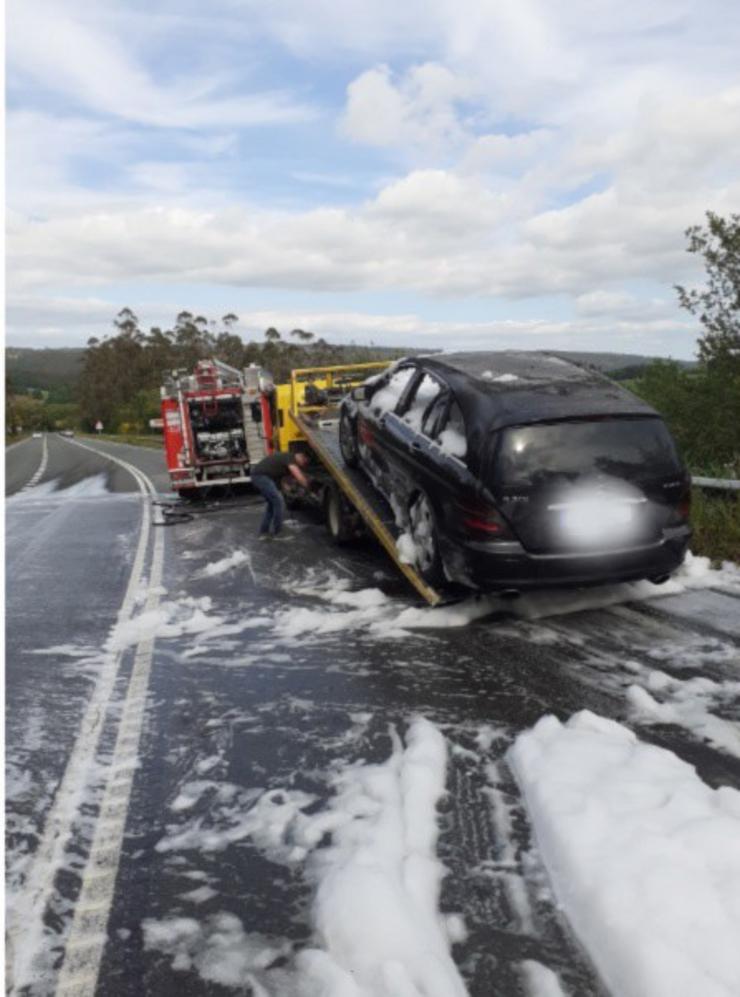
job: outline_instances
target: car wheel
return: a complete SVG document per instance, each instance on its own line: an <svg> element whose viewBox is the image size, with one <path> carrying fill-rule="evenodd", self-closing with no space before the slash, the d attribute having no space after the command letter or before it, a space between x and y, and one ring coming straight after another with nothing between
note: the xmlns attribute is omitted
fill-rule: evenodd
<svg viewBox="0 0 740 997"><path fill-rule="evenodd" d="M441 556L439 551L438 534L434 512L427 496L423 493L418 493L409 507L409 528L417 553L416 566L423 579L432 585L441 584L444 580L444 574Z"/></svg>
<svg viewBox="0 0 740 997"><path fill-rule="evenodd" d="M353 469L358 466L358 448L355 430L349 415L346 411L343 411L340 418L339 435L340 448L345 464Z"/></svg>
<svg viewBox="0 0 740 997"><path fill-rule="evenodd" d="M338 545L344 544L354 537L349 511L345 500L339 488L333 484L329 484L326 489L324 499L324 510L327 529L333 542Z"/></svg>

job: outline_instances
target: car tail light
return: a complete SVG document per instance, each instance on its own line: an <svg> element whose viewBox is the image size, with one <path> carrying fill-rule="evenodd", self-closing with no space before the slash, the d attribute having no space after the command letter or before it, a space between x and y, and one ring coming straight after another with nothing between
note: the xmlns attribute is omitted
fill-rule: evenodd
<svg viewBox="0 0 740 997"><path fill-rule="evenodd" d="M687 485L672 505L670 512L670 517L669 521L670 525L674 525L685 524L690 519L691 499L691 488Z"/></svg>
<svg viewBox="0 0 740 997"><path fill-rule="evenodd" d="M686 521L690 518L691 500L691 490L689 486L680 499L676 508L676 514L682 521Z"/></svg>
<svg viewBox="0 0 740 997"><path fill-rule="evenodd" d="M511 539L512 535L508 525L498 510L492 504L460 504L458 508L461 524L465 531L474 535L481 539Z"/></svg>

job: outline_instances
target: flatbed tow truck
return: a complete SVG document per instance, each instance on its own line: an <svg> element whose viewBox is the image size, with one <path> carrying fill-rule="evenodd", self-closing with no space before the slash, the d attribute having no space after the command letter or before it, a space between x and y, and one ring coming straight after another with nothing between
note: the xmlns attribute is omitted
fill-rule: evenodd
<svg viewBox="0 0 740 997"><path fill-rule="evenodd" d="M312 462L311 475L316 485L307 500L323 507L327 528L334 543L343 544L367 530L376 538L405 578L430 606L442 602L442 595L426 583L414 566L402 560L396 543L400 533L391 508L362 471L348 468L341 457L338 434L341 397L368 377L389 367L389 361L293 369L289 383L273 386L270 378L256 368L246 368L242 373L213 360L199 362L193 375L174 372L162 390L162 414L165 448L172 487L184 497L194 497L201 488L229 483L249 483L249 467L268 453L298 451L308 452Z"/></svg>
<svg viewBox="0 0 740 997"><path fill-rule="evenodd" d="M401 559L397 545L400 532L389 505L362 471L348 468L341 455L338 436L339 404L344 394L371 374L384 370L389 365L383 362L359 365L301 369L293 370L290 384L277 387L278 418L281 412L287 414L287 432L284 419L280 432L285 443L280 449L288 449L297 445L309 450L315 462L321 465L328 476L324 483L322 499L329 533L336 543L342 543L361 532L363 526L376 538L408 581L429 604L435 606L443 600L441 594L427 584L415 568Z"/></svg>

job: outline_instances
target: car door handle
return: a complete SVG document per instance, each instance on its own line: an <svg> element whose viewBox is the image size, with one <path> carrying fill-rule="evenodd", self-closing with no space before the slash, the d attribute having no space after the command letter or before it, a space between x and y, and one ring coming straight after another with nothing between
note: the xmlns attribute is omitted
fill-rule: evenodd
<svg viewBox="0 0 740 997"><path fill-rule="evenodd" d="M421 451L423 448L423 443L417 440L413 440L410 445L413 450L417 451Z"/></svg>

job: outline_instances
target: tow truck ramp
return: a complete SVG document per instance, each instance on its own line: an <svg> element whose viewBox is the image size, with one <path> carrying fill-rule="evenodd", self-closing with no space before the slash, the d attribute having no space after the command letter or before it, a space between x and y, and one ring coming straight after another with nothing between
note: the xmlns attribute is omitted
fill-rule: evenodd
<svg viewBox="0 0 740 997"><path fill-rule="evenodd" d="M290 410L290 417L318 459L331 476L349 504L357 511L366 526L382 545L397 567L416 590L433 607L443 601L440 593L428 585L413 566L401 560L396 542L401 532L397 526L390 506L361 471L348 468L342 459L338 437L338 419L305 414Z"/></svg>

